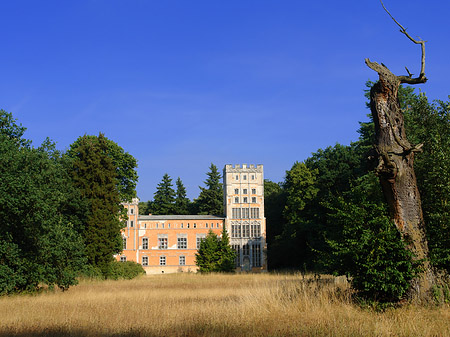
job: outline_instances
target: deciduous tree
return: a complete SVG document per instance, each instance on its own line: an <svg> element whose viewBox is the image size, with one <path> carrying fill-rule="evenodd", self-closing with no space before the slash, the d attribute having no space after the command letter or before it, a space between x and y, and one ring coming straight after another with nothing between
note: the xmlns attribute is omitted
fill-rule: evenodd
<svg viewBox="0 0 450 337"><path fill-rule="evenodd" d="M113 254L119 253L122 249L120 213L123 208L120 204L121 200L117 179L117 170L109 153L110 144L101 132L98 137L86 136L79 138L71 148L71 174L74 185L80 192L82 198L88 202L88 212L82 232L86 247L87 258L90 264L100 269L105 276L108 272L108 264L113 260Z"/></svg>

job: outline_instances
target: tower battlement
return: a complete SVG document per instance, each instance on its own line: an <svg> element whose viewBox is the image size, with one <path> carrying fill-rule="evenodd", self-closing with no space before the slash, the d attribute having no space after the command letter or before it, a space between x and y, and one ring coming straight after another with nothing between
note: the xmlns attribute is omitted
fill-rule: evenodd
<svg viewBox="0 0 450 337"><path fill-rule="evenodd" d="M262 172L263 168L263 165L261 164L256 164L258 165L253 164L247 165L249 164L227 164L226 166L225 164L224 172L233 172L231 173L249 171L258 172Z"/></svg>

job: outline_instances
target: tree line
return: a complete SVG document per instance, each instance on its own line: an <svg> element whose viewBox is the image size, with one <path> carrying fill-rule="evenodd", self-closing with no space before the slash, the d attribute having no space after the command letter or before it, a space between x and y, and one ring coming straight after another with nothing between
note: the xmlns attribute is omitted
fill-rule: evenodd
<svg viewBox="0 0 450 337"><path fill-rule="evenodd" d="M397 301L406 296L411 280L421 271L421 264L406 247L409 242L401 237L396 229L382 192L376 172L377 164L374 151L375 130L371 115L369 120L360 124L358 140L348 145L337 144L317 151L304 161L295 163L286 173L284 181L280 183L265 180L265 212L267 220L268 261L270 269L290 269L327 272L348 276L360 296L387 302ZM405 120L405 126L409 141L413 144L423 144L422 152L416 154L414 165L420 193L430 252L429 261L434 268L446 272L450 272L450 170L450 102L430 101L423 93L417 94L412 87L400 87L399 92L399 101ZM374 84L369 82L366 86L370 87Z"/></svg>
<svg viewBox="0 0 450 337"><path fill-rule="evenodd" d="M77 278L80 274L114 278L139 274L143 271L138 265L114 263L113 256L122 250L121 221L126 214L120 202L133 198L138 177L136 171L137 164L136 159L102 134L95 136L85 135L80 137L64 152L56 150L54 143L47 139L38 147L33 147L30 140L24 138L25 128L16 122L11 113L0 109L0 294L35 291L43 286L53 287L57 286L64 290L77 283Z"/></svg>
<svg viewBox="0 0 450 337"><path fill-rule="evenodd" d="M211 164L207 173L207 178L204 183L205 187L199 186L200 192L199 197L191 201L187 196L186 189L179 176L176 181L176 188L175 190L171 178L166 172L157 187L153 200L145 202L140 202L139 207L140 214L166 215L185 215L189 214L194 215L199 214L223 216L224 212L223 203L223 185L221 181L222 177L215 165Z"/></svg>

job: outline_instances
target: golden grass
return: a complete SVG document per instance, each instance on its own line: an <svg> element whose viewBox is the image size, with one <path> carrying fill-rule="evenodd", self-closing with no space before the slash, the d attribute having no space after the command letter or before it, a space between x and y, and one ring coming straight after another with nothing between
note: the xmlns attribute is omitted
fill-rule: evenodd
<svg viewBox="0 0 450 337"><path fill-rule="evenodd" d="M45 293L33 296L17 296L0 298L0 336L243 336L450 336L450 307L422 307L410 305L380 313L362 309L352 303L349 297L350 292L345 282L336 283L332 277L324 277L319 281L297 275L248 274L244 275L229 275L168 274L148 276L129 281L85 281L65 292Z"/></svg>

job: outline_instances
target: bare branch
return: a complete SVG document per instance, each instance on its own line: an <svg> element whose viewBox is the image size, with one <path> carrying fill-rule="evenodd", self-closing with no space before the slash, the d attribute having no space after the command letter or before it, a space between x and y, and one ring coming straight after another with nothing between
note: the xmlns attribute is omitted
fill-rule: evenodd
<svg viewBox="0 0 450 337"><path fill-rule="evenodd" d="M404 27L394 18L386 8L382 0L380 0L380 4L381 3L383 8L392 19L400 28L400 32L406 36L410 40L414 43L416 44L420 44L421 46L422 55L421 60L421 69L419 77L415 79L411 78L411 76L409 77L409 81L407 76L399 76L400 79L402 83L416 84L419 83L425 83L427 80L425 76L425 42L427 42L420 39L418 41L411 37ZM408 70L408 74L410 74L409 72Z"/></svg>

